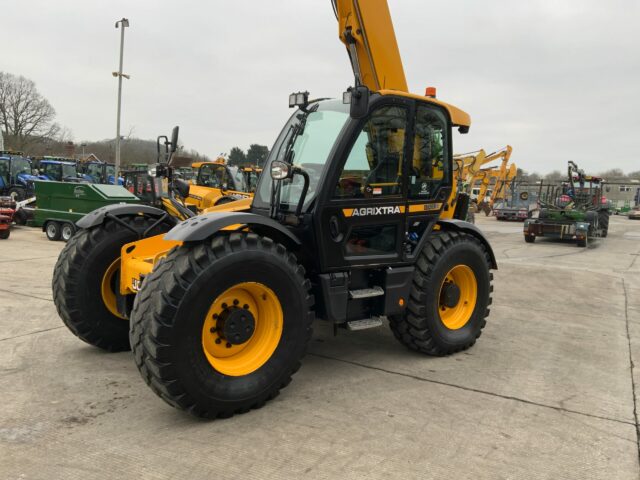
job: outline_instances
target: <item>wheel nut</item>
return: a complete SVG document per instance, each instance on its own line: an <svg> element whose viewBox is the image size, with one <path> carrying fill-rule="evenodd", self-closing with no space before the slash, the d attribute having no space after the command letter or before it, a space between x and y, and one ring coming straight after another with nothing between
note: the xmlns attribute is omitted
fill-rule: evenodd
<svg viewBox="0 0 640 480"><path fill-rule="evenodd" d="M231 348L232 346L232 344L228 342L226 344L226 348Z"/></svg>
<svg viewBox="0 0 640 480"><path fill-rule="evenodd" d="M215 333L217 331L216 327L211 327L210 330L211 333Z"/></svg>
<svg viewBox="0 0 640 480"><path fill-rule="evenodd" d="M218 319L218 314L213 314L213 319Z"/></svg>
<svg viewBox="0 0 640 480"><path fill-rule="evenodd" d="M249 305L248 304L244 304L243 307L243 309L247 310L249 309Z"/></svg>
<svg viewBox="0 0 640 480"><path fill-rule="evenodd" d="M220 338L216 338L215 342L216 344L220 344L221 343L221 339Z"/></svg>
<svg viewBox="0 0 640 480"><path fill-rule="evenodd" d="M228 305L226 303L222 303L222 307L223 309L227 309Z"/></svg>
<svg viewBox="0 0 640 480"><path fill-rule="evenodd" d="M239 300L235 299L234 298L233 303L236 307L239 303Z"/></svg>

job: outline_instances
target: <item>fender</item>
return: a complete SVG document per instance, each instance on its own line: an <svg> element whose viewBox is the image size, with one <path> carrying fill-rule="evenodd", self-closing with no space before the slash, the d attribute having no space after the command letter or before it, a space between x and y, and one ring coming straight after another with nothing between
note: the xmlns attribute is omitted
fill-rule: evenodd
<svg viewBox="0 0 640 480"><path fill-rule="evenodd" d="M185 242L202 241L224 228L233 225L246 225L259 227L256 230L282 238L294 243L297 246L301 245L301 241L287 228L269 217L251 213L239 212L211 212L211 213L195 216L180 223L167 233L164 237L165 240L181 241Z"/></svg>
<svg viewBox="0 0 640 480"><path fill-rule="evenodd" d="M498 269L496 258L492 248L487 239L480 229L475 225L465 221L456 219L441 219L436 222L444 230L452 230L461 231L474 236L482 242L489 253L491 266L492 269Z"/></svg>
<svg viewBox="0 0 640 480"><path fill-rule="evenodd" d="M76 226L80 228L87 229L103 224L107 216L111 216L118 217L128 215L137 215L150 216L155 218L159 218L163 216L167 216L167 220L175 225L176 221L173 217L167 215L165 211L151 206L139 204L111 204L95 210L89 213L76 222Z"/></svg>

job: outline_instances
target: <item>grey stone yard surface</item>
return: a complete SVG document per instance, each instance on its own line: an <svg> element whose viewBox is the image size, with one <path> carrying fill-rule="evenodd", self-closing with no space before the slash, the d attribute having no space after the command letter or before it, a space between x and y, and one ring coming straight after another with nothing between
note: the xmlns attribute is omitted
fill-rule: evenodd
<svg viewBox="0 0 640 480"><path fill-rule="evenodd" d="M640 370L640 223L613 216L609 238L592 242L588 248L541 239L534 244L525 244L519 223L505 223L477 215L478 226L489 236L499 262L491 314L483 335L471 350L446 358L425 357L402 348L386 327L358 332L340 331L336 338L329 327L319 321L301 369L281 395L258 411L214 422L195 419L166 405L142 382L129 353L108 354L84 344L63 327L53 305L50 285L52 270L63 243L48 242L40 230L16 227L8 241L0 241L0 479L295 479L397 478L402 479L636 479L640 477L636 407Z"/></svg>

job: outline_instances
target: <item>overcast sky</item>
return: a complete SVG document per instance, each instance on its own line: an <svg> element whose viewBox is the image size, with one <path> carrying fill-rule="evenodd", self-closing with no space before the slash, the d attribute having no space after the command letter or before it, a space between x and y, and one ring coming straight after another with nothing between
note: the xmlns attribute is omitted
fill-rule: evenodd
<svg viewBox="0 0 640 480"><path fill-rule="evenodd" d="M71 130L74 141L102 139L115 136L117 81L110 73L117 70L119 35L113 24L123 16L131 20L125 39L125 70L132 78L124 84L122 130L141 138L154 138L180 124L183 144L211 156L253 143L271 145L288 115L288 93L308 89L314 97L337 97L353 80L345 50L337 37L337 24L328 0L242 0L174 1L0 0L3 40L0 55L0 70L29 77L57 110L57 121ZM453 138L456 153L483 148L490 152L510 143L514 148L512 160L527 171L563 170L570 159L591 172L620 166L625 171L640 170L640 1L634 0L529 0L525 2L494 0L388 0L410 89L420 94L428 84L438 87L438 97L471 113L471 133Z"/></svg>

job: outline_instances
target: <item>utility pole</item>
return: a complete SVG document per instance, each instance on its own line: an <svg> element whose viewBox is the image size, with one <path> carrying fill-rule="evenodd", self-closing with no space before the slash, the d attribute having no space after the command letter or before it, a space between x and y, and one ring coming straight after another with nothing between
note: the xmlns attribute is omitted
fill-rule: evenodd
<svg viewBox="0 0 640 480"><path fill-rule="evenodd" d="M131 76L123 74L123 59L124 39L125 27L129 27L129 22L127 18L123 18L115 23L115 28L121 28L120 56L119 59L119 71L111 73L113 76L118 78L118 89L117 112L117 132L116 141L115 164L115 169L117 175L120 170L120 143L121 139L120 130L121 108L122 80L123 77L129 79Z"/></svg>

